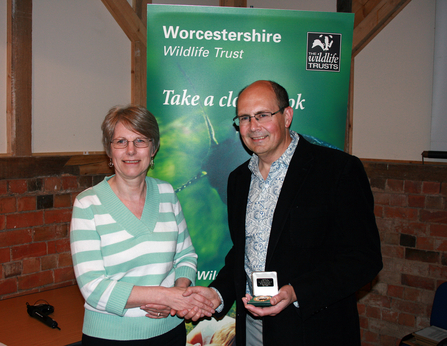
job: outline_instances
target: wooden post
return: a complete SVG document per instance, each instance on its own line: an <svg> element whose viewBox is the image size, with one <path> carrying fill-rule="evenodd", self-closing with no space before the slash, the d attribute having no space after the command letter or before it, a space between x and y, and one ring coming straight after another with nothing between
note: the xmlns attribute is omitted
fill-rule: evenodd
<svg viewBox="0 0 447 346"><path fill-rule="evenodd" d="M139 105L146 106L146 42L147 38L146 17L146 5L149 1L139 0L133 0L133 9L126 0L101 0L130 40L132 48L131 77L131 102Z"/></svg>
<svg viewBox="0 0 447 346"><path fill-rule="evenodd" d="M146 68L147 60L147 42L135 41L131 43L132 48L131 53L132 54L131 77L131 102L143 106L147 106L147 66ZM147 31L147 4L153 2L150 0L133 0L133 8L136 14L140 19Z"/></svg>
<svg viewBox="0 0 447 346"><path fill-rule="evenodd" d="M247 7L247 0L219 0L219 6L230 7Z"/></svg>
<svg viewBox="0 0 447 346"><path fill-rule="evenodd" d="M7 0L7 73L8 77L7 84L7 103L6 107L7 119L7 154L14 156L31 156L32 130L32 22L32 0Z"/></svg>

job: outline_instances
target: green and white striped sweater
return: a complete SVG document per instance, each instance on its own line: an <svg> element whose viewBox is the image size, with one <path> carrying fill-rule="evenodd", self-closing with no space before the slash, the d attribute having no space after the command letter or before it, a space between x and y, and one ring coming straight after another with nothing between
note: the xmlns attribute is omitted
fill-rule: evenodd
<svg viewBox="0 0 447 346"><path fill-rule="evenodd" d="M145 312L139 308L124 309L133 286L157 286L172 287L177 279L181 277L188 278L194 285L197 268L197 256L191 241L179 201L171 185L160 180L147 177L146 182L147 189L145 206L140 220L120 201L107 182L109 177L97 185L84 191L77 196L74 205L70 233L71 251L76 278L82 294L86 300L83 333L94 337L118 340L145 339L166 333L183 321L179 318L170 316L164 319L151 319L145 316Z"/></svg>

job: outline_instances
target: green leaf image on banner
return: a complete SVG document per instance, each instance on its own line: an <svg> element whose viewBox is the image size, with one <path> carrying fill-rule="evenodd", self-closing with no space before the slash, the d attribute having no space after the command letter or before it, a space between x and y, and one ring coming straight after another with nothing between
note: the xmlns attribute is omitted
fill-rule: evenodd
<svg viewBox="0 0 447 346"><path fill-rule="evenodd" d="M177 191L194 245L199 256L197 285L208 285L223 265L225 256L232 245L229 236L226 209L226 186L229 173L249 158L232 123L238 91L258 79L273 80L286 87L294 113L292 129L314 142L344 149L354 14L237 8L166 5L148 5L147 107L156 116L160 126L161 146L155 160L155 169L148 174L172 183Z"/></svg>

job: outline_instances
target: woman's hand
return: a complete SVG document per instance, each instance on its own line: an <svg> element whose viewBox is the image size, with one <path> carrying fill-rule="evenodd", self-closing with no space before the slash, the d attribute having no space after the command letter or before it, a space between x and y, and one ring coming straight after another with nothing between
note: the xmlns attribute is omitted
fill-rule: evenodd
<svg viewBox="0 0 447 346"><path fill-rule="evenodd" d="M171 309L169 306L157 304L147 304L144 306L140 308L148 313L145 316L150 318L157 319L165 318L171 315Z"/></svg>

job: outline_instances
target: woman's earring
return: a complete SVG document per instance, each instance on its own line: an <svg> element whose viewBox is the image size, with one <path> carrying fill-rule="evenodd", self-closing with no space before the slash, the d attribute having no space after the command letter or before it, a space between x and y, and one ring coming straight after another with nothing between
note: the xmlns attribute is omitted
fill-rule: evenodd
<svg viewBox="0 0 447 346"><path fill-rule="evenodd" d="M108 165L111 169L114 165L112 161L112 158L110 158L110 160L108 164Z"/></svg>
<svg viewBox="0 0 447 346"><path fill-rule="evenodd" d="M149 167L150 168L154 169L154 160L152 156L151 159Z"/></svg>

